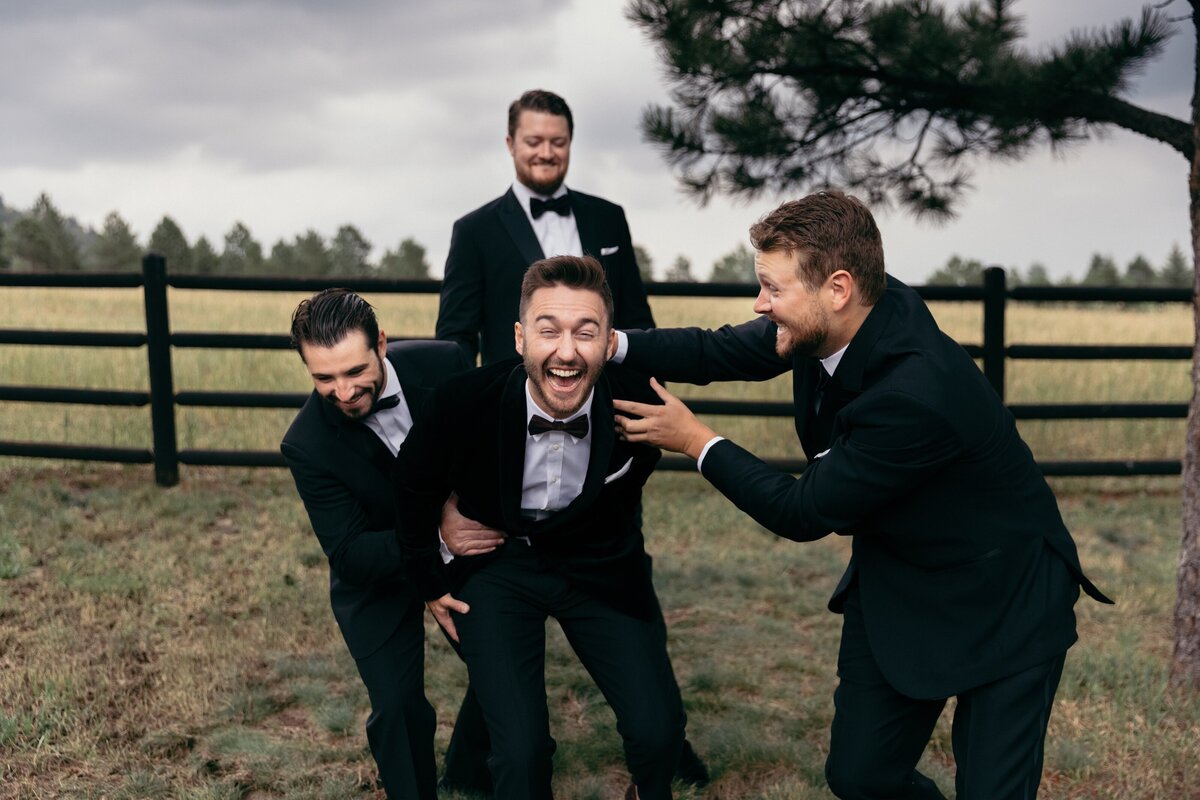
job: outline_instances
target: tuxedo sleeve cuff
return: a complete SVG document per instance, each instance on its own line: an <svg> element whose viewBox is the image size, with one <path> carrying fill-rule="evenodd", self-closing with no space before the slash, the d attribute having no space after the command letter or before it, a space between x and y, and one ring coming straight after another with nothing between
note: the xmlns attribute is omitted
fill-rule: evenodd
<svg viewBox="0 0 1200 800"><path fill-rule="evenodd" d="M624 331L616 330L617 344L617 348L615 354L610 360L614 363L622 364L628 352L629 342L628 336Z"/></svg>
<svg viewBox="0 0 1200 800"><path fill-rule="evenodd" d="M724 437L720 436L715 436L704 445L697 459L697 468L703 475L703 462L709 451L716 443L724 440Z"/></svg>

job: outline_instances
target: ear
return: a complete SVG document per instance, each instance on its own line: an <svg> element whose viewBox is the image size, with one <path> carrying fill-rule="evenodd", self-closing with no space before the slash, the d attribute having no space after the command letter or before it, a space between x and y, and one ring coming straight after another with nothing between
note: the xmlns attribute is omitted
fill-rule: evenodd
<svg viewBox="0 0 1200 800"><path fill-rule="evenodd" d="M523 329L521 324L519 321L514 324L515 348L518 354L522 356L524 355L523 349Z"/></svg>
<svg viewBox="0 0 1200 800"><path fill-rule="evenodd" d="M506 145L510 156L515 156L514 147L514 140L512 136L508 135L505 139Z"/></svg>
<svg viewBox="0 0 1200 800"><path fill-rule="evenodd" d="M849 304L854 297L856 288L854 278L848 271L841 269L832 273L827 281L831 294L831 310L838 313Z"/></svg>
<svg viewBox="0 0 1200 800"><path fill-rule="evenodd" d="M387 352L387 341L385 332L380 329L376 346L376 351L381 359L386 358Z"/></svg>
<svg viewBox="0 0 1200 800"><path fill-rule="evenodd" d="M610 361L616 354L618 348L619 342L616 330L610 328L606 351L606 361Z"/></svg>

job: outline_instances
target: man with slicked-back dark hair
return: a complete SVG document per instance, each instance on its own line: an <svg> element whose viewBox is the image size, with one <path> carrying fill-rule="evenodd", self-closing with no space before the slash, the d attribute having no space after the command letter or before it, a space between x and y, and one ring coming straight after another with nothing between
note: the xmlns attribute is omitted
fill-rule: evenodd
<svg viewBox="0 0 1200 800"><path fill-rule="evenodd" d="M280 445L330 567L330 596L335 619L367 689L372 709L365 728L382 784L389 798L431 800L438 795L433 741L436 716L424 693L424 633L421 602L403 573L394 530L395 511L388 476L397 450L421 412L431 386L470 366L459 348L444 342L413 341L388 344L369 303L346 289L327 289L300 303L292 318L291 336L315 386ZM446 781L458 787L488 789L486 731L473 693L467 689L446 760ZM473 527L456 514L442 521L451 550L469 552Z"/></svg>

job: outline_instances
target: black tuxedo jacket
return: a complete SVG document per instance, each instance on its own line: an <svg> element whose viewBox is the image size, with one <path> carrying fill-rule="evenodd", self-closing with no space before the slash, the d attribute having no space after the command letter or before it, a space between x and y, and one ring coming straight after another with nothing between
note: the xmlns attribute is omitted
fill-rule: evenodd
<svg viewBox="0 0 1200 800"><path fill-rule="evenodd" d="M776 327L765 318L715 331L689 329L631 332L626 363L672 380L701 383L717 380L764 380L792 369L796 430L810 464L799 480L771 468L732 442L723 441L711 447L702 465L704 475L740 508L776 534L796 540L813 540L832 532L853 536L853 557L829 605L837 612L852 581L857 580L869 642L883 673L898 691L917 698L945 697L1028 668L1064 651L1076 638L1073 605L1080 585L1095 598L1110 603L1082 573L1074 543L1063 523L1055 499L1009 413L967 353L939 329L918 294L890 277L887 289L849 345L821 399L819 415L812 415L818 363L812 358L779 359L774 350Z"/></svg>
<svg viewBox="0 0 1200 800"><path fill-rule="evenodd" d="M358 659L375 651L393 633L415 595L405 578L394 531L395 513L389 476L394 457L372 429L346 418L314 391L301 409L280 444L313 527L330 564L330 594L334 615L352 655ZM469 366L460 349L445 342L411 341L390 344L387 356L395 368L410 411L418 419L431 385Z"/></svg>
<svg viewBox="0 0 1200 800"><path fill-rule="evenodd" d="M511 187L504 195L455 221L442 284L436 338L458 342L472 361L480 350L484 365L515 357L513 326L517 322L521 279L530 264L546 257ZM654 322L636 264L630 232L622 208L606 200L571 190L570 198L584 253L595 257L603 264L614 301L614 328L653 328Z"/></svg>
<svg viewBox="0 0 1200 800"><path fill-rule="evenodd" d="M495 557L495 553L456 558L446 567L440 558L437 531L441 507L451 492L457 493L460 511L466 516L515 536L528 536L535 551L584 590L626 612L649 618L656 607L637 511L642 487L662 454L655 448L617 440L612 417L612 397L658 402L646 379L619 365L608 365L596 385L589 419L592 439L589 464L582 493L568 506L542 521L522 520L520 506L527 432L525 369L519 361L506 361L453 378L434 391L426 418L411 431L397 457L394 471L398 535L411 580L425 601L455 592L472 572Z"/></svg>

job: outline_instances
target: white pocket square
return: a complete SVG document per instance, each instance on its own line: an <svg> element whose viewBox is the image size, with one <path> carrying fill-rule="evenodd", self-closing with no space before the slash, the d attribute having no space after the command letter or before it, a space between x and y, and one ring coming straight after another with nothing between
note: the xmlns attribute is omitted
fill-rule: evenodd
<svg viewBox="0 0 1200 800"><path fill-rule="evenodd" d="M829 453L831 448L823 451L815 455L813 460L819 459L823 457Z"/></svg>
<svg viewBox="0 0 1200 800"><path fill-rule="evenodd" d="M607 484L618 479L627 473L630 469L634 460L631 456L620 469L606 477L603 483Z"/></svg>
<svg viewBox="0 0 1200 800"><path fill-rule="evenodd" d="M612 246L608 247L601 247L600 254L602 257L611 255L619 251L619 246Z"/></svg>

